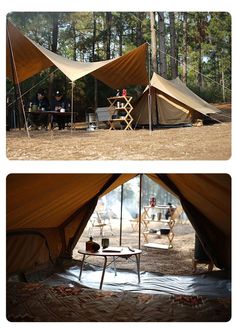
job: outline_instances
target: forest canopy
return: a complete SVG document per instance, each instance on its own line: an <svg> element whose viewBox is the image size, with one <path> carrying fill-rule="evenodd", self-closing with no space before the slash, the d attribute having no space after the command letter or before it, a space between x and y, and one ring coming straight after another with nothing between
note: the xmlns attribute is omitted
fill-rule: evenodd
<svg viewBox="0 0 236 329"><path fill-rule="evenodd" d="M223 12L63 12L15 12L8 14L7 18L12 21L19 30L31 39L50 50L69 59L85 62L92 62L110 59L124 54L145 42L149 43L149 56L147 56L147 67L151 78L153 71L168 79L173 79L178 76L190 89L209 102L215 102L230 101L231 97L231 17L229 13ZM89 75L76 81L74 89L76 107L85 110L90 107L106 106L108 96L114 95L115 91L106 86ZM69 97L70 93L70 82L59 70L53 73L54 69L50 68L20 84L23 93L39 83L41 87L47 89L49 94L53 92L53 88L61 88ZM128 93L135 97L139 96L143 89L139 86L129 88ZM35 92L33 88L26 96L26 102ZM8 81L8 90L12 90L12 84Z"/></svg>

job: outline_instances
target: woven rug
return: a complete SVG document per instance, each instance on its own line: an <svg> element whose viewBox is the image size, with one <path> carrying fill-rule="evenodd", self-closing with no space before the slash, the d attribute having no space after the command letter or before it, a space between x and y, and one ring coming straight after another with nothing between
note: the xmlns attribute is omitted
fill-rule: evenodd
<svg viewBox="0 0 236 329"><path fill-rule="evenodd" d="M231 316L231 302L229 298L215 298L204 296L193 296L179 295L135 293L126 291L122 292L115 292L67 286L49 286L39 283L32 283L12 282L7 284L7 320L15 322L37 322L42 321L51 322L55 321L60 322L108 322L112 321L117 322L166 322L193 321L197 322L228 321Z"/></svg>

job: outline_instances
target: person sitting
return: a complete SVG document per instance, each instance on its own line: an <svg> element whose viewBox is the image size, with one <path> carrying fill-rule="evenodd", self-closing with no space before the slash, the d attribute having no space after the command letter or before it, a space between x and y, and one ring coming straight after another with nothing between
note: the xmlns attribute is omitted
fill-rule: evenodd
<svg viewBox="0 0 236 329"><path fill-rule="evenodd" d="M51 110L53 111L62 112L66 112L68 108L68 103L63 94L61 91L57 90L51 103ZM59 130L64 129L65 129L66 118L62 115L56 115L55 118L54 118L58 125Z"/></svg>
<svg viewBox="0 0 236 329"><path fill-rule="evenodd" d="M42 89L37 92L35 97L32 101L30 106L32 112L40 112L49 111L50 109L50 104L48 99L45 93ZM33 115L31 112L28 117L28 123L31 128L33 128L38 129L41 125L41 127L44 126L47 130L48 122L48 117L42 113L42 114Z"/></svg>
<svg viewBox="0 0 236 329"><path fill-rule="evenodd" d="M173 203L168 203L169 206L165 214L165 219L168 220L173 214L175 210L175 207L171 204Z"/></svg>

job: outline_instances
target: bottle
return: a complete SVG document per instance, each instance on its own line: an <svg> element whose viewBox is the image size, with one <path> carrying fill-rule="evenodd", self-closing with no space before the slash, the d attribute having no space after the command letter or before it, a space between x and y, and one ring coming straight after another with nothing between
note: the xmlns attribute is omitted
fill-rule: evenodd
<svg viewBox="0 0 236 329"><path fill-rule="evenodd" d="M122 96L127 96L127 90L124 88L122 91Z"/></svg>
<svg viewBox="0 0 236 329"><path fill-rule="evenodd" d="M31 112L32 110L32 101L31 103L30 101L29 106L28 112Z"/></svg>
<svg viewBox="0 0 236 329"><path fill-rule="evenodd" d="M90 235L89 241L86 242L86 251L95 252L96 252L100 249L100 245L98 243L94 242L92 237Z"/></svg>
<svg viewBox="0 0 236 329"><path fill-rule="evenodd" d="M89 241L86 242L86 251L93 251L93 240L92 236L90 236Z"/></svg>

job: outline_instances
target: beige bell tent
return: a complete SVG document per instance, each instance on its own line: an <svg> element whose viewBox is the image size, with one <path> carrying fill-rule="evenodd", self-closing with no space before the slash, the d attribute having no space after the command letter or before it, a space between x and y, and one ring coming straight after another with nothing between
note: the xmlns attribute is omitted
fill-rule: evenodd
<svg viewBox="0 0 236 329"><path fill-rule="evenodd" d="M134 107L132 114L135 125L148 125L150 122L150 118L153 125L169 125L190 124L198 118L202 118L211 114L219 113L218 109L202 99L190 90L178 77L173 80L166 80L154 72L150 84L150 108L148 107L149 85L146 89Z"/></svg>
<svg viewBox="0 0 236 329"><path fill-rule="evenodd" d="M7 207L6 212L7 242L7 274L32 271L56 261L62 255L72 255L73 250L97 204L98 198L120 185L134 177L134 174L12 174L7 177L6 188ZM229 175L223 174L148 174L149 177L173 193L179 198L184 209L199 237L204 247L212 258L217 267L229 269L231 265L231 179Z"/></svg>

